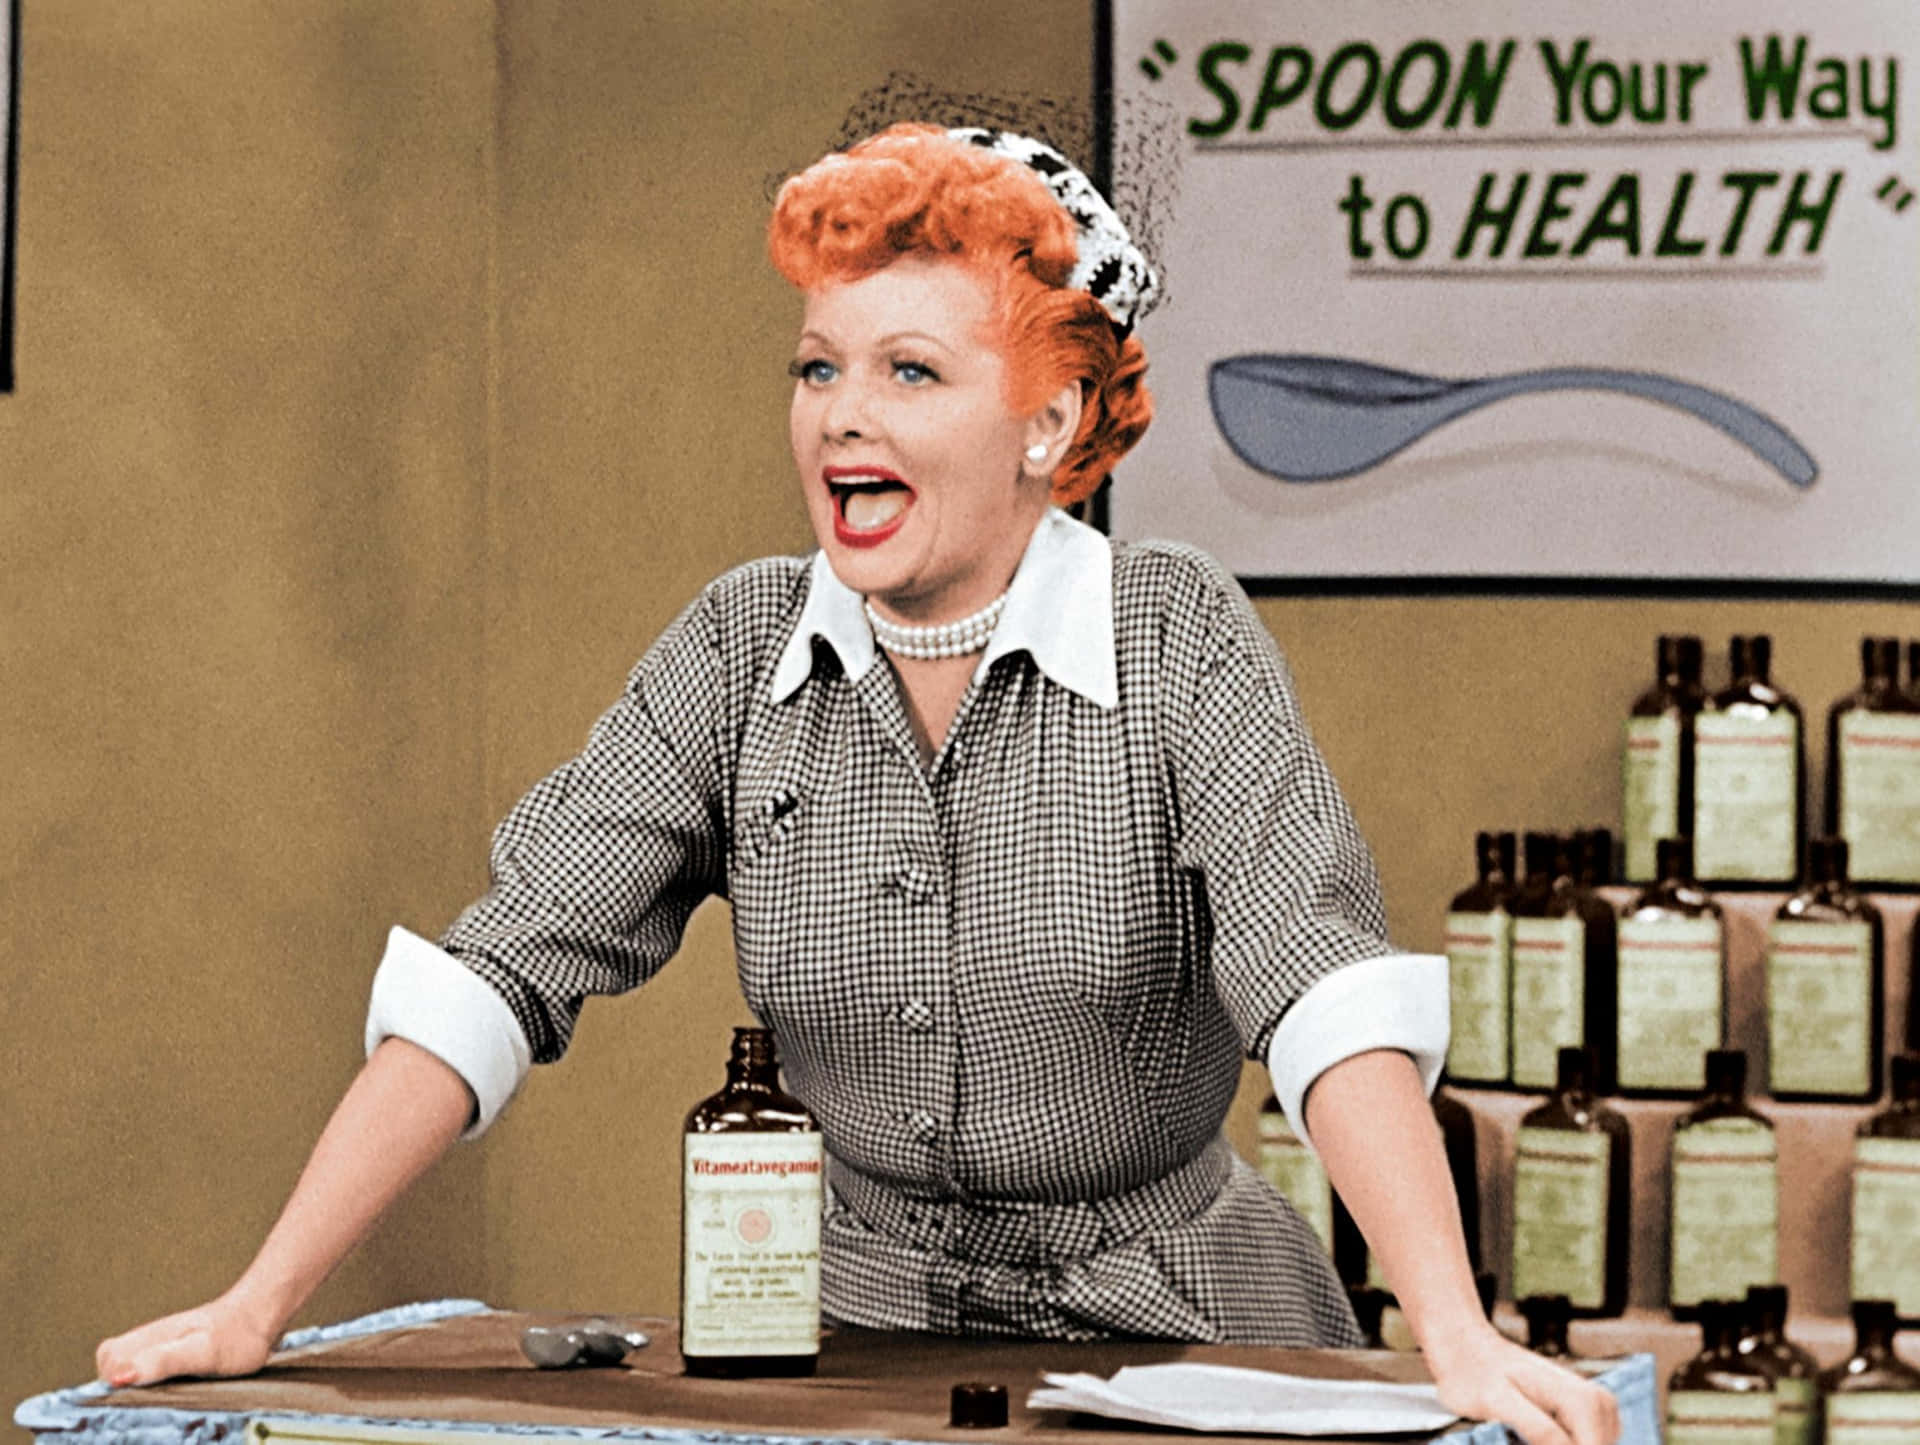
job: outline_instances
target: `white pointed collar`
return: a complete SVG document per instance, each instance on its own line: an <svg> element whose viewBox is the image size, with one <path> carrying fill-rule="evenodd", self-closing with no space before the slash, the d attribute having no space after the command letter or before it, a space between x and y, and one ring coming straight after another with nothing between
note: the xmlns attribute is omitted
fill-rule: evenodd
<svg viewBox="0 0 1920 1445"><path fill-rule="evenodd" d="M1044 675L1106 710L1118 704L1117 668L1112 613L1112 558L1107 538L1057 509L1049 509L1035 530L1009 588L1005 611L974 676L980 680L997 658L1025 649ZM771 676L770 700L782 703L812 674L814 637L822 638L834 649L849 680L859 682L879 656L860 596L835 576L823 551L812 557L807 601Z"/></svg>

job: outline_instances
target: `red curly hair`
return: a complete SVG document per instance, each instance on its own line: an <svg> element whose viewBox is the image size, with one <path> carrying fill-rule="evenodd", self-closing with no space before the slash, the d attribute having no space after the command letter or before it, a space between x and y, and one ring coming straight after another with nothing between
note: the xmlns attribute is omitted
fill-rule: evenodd
<svg viewBox="0 0 1920 1445"><path fill-rule="evenodd" d="M1066 506L1090 496L1149 426L1153 405L1144 381L1147 357L1137 336L1118 341L1104 308L1087 292L1065 288L1077 258L1075 223L1037 175L1016 159L949 138L938 126L901 123L823 159L787 181L778 193L769 232L769 255L782 276L801 289L863 277L912 252L954 258L978 269L995 289L1000 345L1008 361L1009 405L1017 414L1032 414L1068 382L1079 382L1084 406L1078 432L1052 480L1052 500Z"/></svg>

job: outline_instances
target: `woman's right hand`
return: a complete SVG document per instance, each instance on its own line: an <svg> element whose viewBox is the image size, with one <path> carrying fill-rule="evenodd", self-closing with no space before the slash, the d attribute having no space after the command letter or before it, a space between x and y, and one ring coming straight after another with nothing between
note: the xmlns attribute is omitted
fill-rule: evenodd
<svg viewBox="0 0 1920 1445"><path fill-rule="evenodd" d="M264 1365L278 1337L277 1330L262 1323L228 1295L199 1306L160 1318L98 1344L95 1357L97 1376L115 1388L150 1384L174 1376L234 1376L252 1374Z"/></svg>

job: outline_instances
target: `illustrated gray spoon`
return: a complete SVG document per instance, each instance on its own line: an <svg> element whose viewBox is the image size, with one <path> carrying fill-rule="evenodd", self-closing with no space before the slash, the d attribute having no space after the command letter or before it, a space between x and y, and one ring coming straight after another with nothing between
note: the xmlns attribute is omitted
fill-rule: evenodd
<svg viewBox="0 0 1920 1445"><path fill-rule="evenodd" d="M1755 409L1721 393L1665 375L1603 368L1554 368L1479 379L1451 380L1392 369L1349 358L1294 354L1248 354L1215 361L1209 369L1210 401L1217 425L1237 456L1262 472L1293 482L1332 480L1365 471L1457 417L1509 397L1558 390L1602 390L1644 398L1693 415L1747 447L1799 489L1811 486L1819 470L1813 458L1784 428Z"/></svg>

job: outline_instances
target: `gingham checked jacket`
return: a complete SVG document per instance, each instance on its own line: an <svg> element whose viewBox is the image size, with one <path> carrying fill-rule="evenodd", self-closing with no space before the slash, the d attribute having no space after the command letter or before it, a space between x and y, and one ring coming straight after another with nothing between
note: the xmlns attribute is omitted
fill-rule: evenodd
<svg viewBox="0 0 1920 1445"><path fill-rule="evenodd" d="M1099 541L1111 553L1112 688L1059 686L1025 649L988 654L931 766L922 764L885 654L851 656L801 624L822 606L823 559L750 562L713 582L646 654L580 754L531 789L495 833L492 888L450 927L441 945L507 1001L536 1062L561 1055L585 995L632 989L673 954L690 911L709 894L729 898L744 996L777 1037L789 1086L819 1118L831 1159L822 1287L829 1316L858 1325L1079 1338L1118 1334L1327 1345L1360 1343L1346 1298L1310 1228L1227 1147L1220 1132L1245 1056L1262 1057L1277 1021L1312 983L1346 963L1390 954L1371 856L1302 721L1282 657L1231 575L1191 547Z"/></svg>

